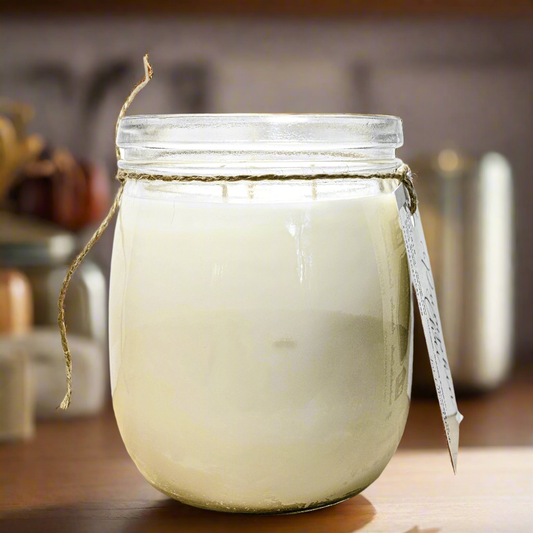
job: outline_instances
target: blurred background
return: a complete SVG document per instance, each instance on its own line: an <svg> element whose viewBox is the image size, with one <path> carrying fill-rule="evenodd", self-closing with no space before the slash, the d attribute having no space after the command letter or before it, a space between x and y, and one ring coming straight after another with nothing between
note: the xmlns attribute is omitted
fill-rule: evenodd
<svg viewBox="0 0 533 533"><path fill-rule="evenodd" d="M527 0L404 2L274 1L128 2L113 0L106 2L4 2L0 8L0 340L1 439L26 438L33 434L36 418L58 417L55 408L64 393L64 366L56 328L57 296L67 265L105 215L115 191L114 123L123 101L142 74L142 55L149 51L156 75L149 88L137 98L129 113L229 113L244 112L373 113L398 115L404 120L405 145L398 153L420 175L416 182L439 294L445 335L458 391L473 405L490 404L501 419L506 418L514 397L524 398L533 374L533 163L533 4ZM105 409L107 394L107 283L113 232L111 227L76 275L67 300L67 320L77 367L75 374L76 401L63 418L97 413ZM420 331L417 327L415 388L422 398L432 387ZM494 418L478 418L471 430L471 443L503 443ZM519 417L510 443L533 442L533 429ZM409 427L404 441L415 446L442 442ZM433 400L420 400L420 414L437 408Z"/></svg>

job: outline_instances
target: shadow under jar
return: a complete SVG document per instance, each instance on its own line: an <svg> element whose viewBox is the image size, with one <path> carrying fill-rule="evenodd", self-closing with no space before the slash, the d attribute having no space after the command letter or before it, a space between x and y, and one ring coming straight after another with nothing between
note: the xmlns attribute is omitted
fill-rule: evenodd
<svg viewBox="0 0 533 533"><path fill-rule="evenodd" d="M403 141L401 121L396 117L351 115L160 115L123 118L119 130L120 168L145 174L222 177L217 182L127 180L115 232L110 291L110 341L113 406L126 449L145 478L160 491L187 504L214 510L249 513L289 513L320 508L354 496L377 479L393 455L402 435L409 410L412 358L412 307L409 271L394 194L398 182L393 179L358 179L349 176L393 172L401 163L394 151ZM267 175L271 178L254 181L254 177Z"/></svg>

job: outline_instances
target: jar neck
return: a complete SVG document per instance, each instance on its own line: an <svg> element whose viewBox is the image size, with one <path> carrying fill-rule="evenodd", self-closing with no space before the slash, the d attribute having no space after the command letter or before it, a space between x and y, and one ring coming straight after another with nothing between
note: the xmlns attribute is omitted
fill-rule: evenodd
<svg viewBox="0 0 533 533"><path fill-rule="evenodd" d="M227 176L246 175L257 176L267 174L286 176L329 174L333 175L385 173L392 172L402 164L401 160L395 157L395 149L329 149L321 148L310 150L297 150L292 145L290 151L270 147L260 150L239 150L223 149L181 150L177 149L160 151L144 147L132 149L121 149L118 165L121 169L142 173L170 175L197 175L201 176L214 175Z"/></svg>

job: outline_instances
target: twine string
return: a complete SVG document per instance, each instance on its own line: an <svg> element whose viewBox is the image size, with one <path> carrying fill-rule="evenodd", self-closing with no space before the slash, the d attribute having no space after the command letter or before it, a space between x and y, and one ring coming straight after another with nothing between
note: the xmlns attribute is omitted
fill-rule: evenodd
<svg viewBox="0 0 533 533"><path fill-rule="evenodd" d="M410 201L410 211L413 215L417 209L418 201L414 187L412 173L408 166L404 164L391 173L357 174L317 174L305 176L267 174L254 176L250 175L225 176L217 175L198 176L149 174L119 169L115 178L120 181L120 187L107 215L86 245L73 261L68 270L62 285L58 302L58 322L65 361L67 390L63 400L58 408L65 410L70 406L72 394L72 358L68 343L64 307L66 293L72 277L88 253L104 233L120 205L126 181L130 180L194 182L235 182L240 181L255 182L272 180L281 181L298 179L303 180L309 180L314 184L319 180L352 179L396 179L407 188ZM144 78L133 89L121 109L117 120L115 133L117 137L120 122L137 94L143 89L152 78L153 70L148 60L148 54L143 57L145 72ZM116 144L117 161L120 160L120 152Z"/></svg>
<svg viewBox="0 0 533 533"><path fill-rule="evenodd" d="M72 358L68 343L65 316L65 298L72 277L83 260L103 234L107 228L119 206L123 193L125 182L121 180L120 186L116 196L107 215L86 245L76 257L70 266L64 279L61 289L58 301L58 324L60 332L61 342L64 355L66 370L66 382L67 388L66 393L61 403L58 408L65 410L70 406L72 394ZM120 159L120 154L116 140L121 119L123 118L138 93L146 86L153 76L153 70L148 58L148 54L144 54L143 61L145 74L142 80L134 87L122 106L117 119L115 130L115 149L117 161Z"/></svg>
<svg viewBox="0 0 533 533"><path fill-rule="evenodd" d="M153 69L148 59L148 54L143 55L143 62L145 74L143 78L132 90L130 94L126 99L120 111L116 122L115 133L115 149L117 161L120 159L120 152L118 146L117 140L120 123L125 114L137 95L149 82L153 76Z"/></svg>
<svg viewBox="0 0 533 533"><path fill-rule="evenodd" d="M116 179L123 183L127 180L175 182L204 182L208 183L219 182L234 182L243 181L250 182L273 181L304 180L308 180L315 183L319 180L359 179L396 179L406 187L410 202L409 208L412 215L416 211L418 203L417 195L413 183L413 177L412 172L408 166L404 164L391 173L355 174L322 174L300 175L281 175L273 174L251 175L235 175L231 176L213 175L175 175L153 174L143 173L121 169L117 170Z"/></svg>
<svg viewBox="0 0 533 533"><path fill-rule="evenodd" d="M59 297L58 304L59 313L58 316L58 322L65 361L66 371L67 391L59 407L59 409L67 410L71 402L72 390L72 358L68 343L64 309L65 296L72 277L75 272L89 252L104 233L118 208L122 197L124 186L124 182L122 182L109 212L93 235L83 249L76 257L70 266L63 282Z"/></svg>

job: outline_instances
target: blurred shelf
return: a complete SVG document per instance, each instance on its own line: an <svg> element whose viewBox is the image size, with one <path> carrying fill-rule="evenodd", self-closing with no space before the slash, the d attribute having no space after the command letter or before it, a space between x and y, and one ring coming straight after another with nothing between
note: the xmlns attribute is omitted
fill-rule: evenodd
<svg viewBox="0 0 533 533"><path fill-rule="evenodd" d="M283 17L343 17L448 16L452 17L465 16L515 17L533 15L533 3L529 0L437 0L433 1L421 0L378 0L371 2L364 0L296 0L289 2L282 0L183 0L179 1L161 0L150 2L139 0L82 1L59 0L48 2L31 0L18 2L4 2L0 4L0 13L20 15L107 15L173 15L228 16L260 16Z"/></svg>

